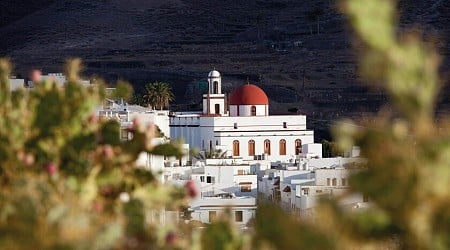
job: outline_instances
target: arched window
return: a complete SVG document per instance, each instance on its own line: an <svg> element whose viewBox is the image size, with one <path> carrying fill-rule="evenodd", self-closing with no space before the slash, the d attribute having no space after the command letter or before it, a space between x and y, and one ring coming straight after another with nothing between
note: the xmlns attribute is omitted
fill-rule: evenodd
<svg viewBox="0 0 450 250"><path fill-rule="evenodd" d="M218 94L218 90L219 86L218 88L218 83L219 82L215 81L213 83L213 94Z"/></svg>
<svg viewBox="0 0 450 250"><path fill-rule="evenodd" d="M282 139L281 139L279 143L279 155L286 155L286 140Z"/></svg>
<svg viewBox="0 0 450 250"><path fill-rule="evenodd" d="M251 106L251 116L256 116L256 106Z"/></svg>
<svg viewBox="0 0 450 250"><path fill-rule="evenodd" d="M272 154L271 153L270 142L270 140L266 139L264 142L264 153L268 155Z"/></svg>
<svg viewBox="0 0 450 250"><path fill-rule="evenodd" d="M239 142L238 140L234 140L233 143L233 156L239 156L240 154Z"/></svg>
<svg viewBox="0 0 450 250"><path fill-rule="evenodd" d="M295 154L297 155L301 153L302 153L302 141L300 139L296 139L295 142Z"/></svg>
<svg viewBox="0 0 450 250"><path fill-rule="evenodd" d="M248 143L248 155L250 156L254 156L255 154L255 142L254 140L250 140Z"/></svg>

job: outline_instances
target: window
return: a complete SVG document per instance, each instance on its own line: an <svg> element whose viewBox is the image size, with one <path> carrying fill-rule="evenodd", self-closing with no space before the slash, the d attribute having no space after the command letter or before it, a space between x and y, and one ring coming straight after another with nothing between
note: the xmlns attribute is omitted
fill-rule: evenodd
<svg viewBox="0 0 450 250"><path fill-rule="evenodd" d="M215 114L220 114L220 104L215 104Z"/></svg>
<svg viewBox="0 0 450 250"><path fill-rule="evenodd" d="M217 217L217 211L209 211L209 222L213 222Z"/></svg>
<svg viewBox="0 0 450 250"><path fill-rule="evenodd" d="M251 184L244 184L240 185L240 191L243 192L251 192L252 188L251 190Z"/></svg>
<svg viewBox="0 0 450 250"><path fill-rule="evenodd" d="M235 222L243 222L243 211L235 211Z"/></svg>
<svg viewBox="0 0 450 250"><path fill-rule="evenodd" d="M346 186L347 182L346 184L346 179L344 178L341 179L342 183L342 186Z"/></svg>
<svg viewBox="0 0 450 250"><path fill-rule="evenodd" d="M271 153L270 142L270 140L266 139L264 142L264 153L268 155L272 154Z"/></svg>
<svg viewBox="0 0 450 250"><path fill-rule="evenodd" d="M254 140L250 140L248 143L248 155L250 156L254 156L255 154L255 142Z"/></svg>
<svg viewBox="0 0 450 250"><path fill-rule="evenodd" d="M331 181L330 178L327 178L327 186L330 186L331 185Z"/></svg>
<svg viewBox="0 0 450 250"><path fill-rule="evenodd" d="M338 179L334 178L332 180L332 186L337 186L337 180Z"/></svg>
<svg viewBox="0 0 450 250"><path fill-rule="evenodd" d="M236 123L234 123L234 129L237 129L238 128L238 124Z"/></svg>
<svg viewBox="0 0 450 250"><path fill-rule="evenodd" d="M234 140L233 143L233 156L238 156L240 155L239 142L238 140Z"/></svg>
<svg viewBox="0 0 450 250"><path fill-rule="evenodd" d="M367 194L363 194L363 202L369 202L369 198Z"/></svg>
<svg viewBox="0 0 450 250"><path fill-rule="evenodd" d="M302 191L303 191L303 195L307 195L305 196L309 195L309 188L303 188Z"/></svg>
<svg viewBox="0 0 450 250"><path fill-rule="evenodd" d="M295 142L295 154L297 155L301 153L302 153L302 141L300 139L296 139Z"/></svg>
<svg viewBox="0 0 450 250"><path fill-rule="evenodd" d="M251 106L251 116L256 116L256 106Z"/></svg>
<svg viewBox="0 0 450 250"><path fill-rule="evenodd" d="M204 182L205 181L205 177L204 176L200 176L200 182Z"/></svg>
<svg viewBox="0 0 450 250"><path fill-rule="evenodd" d="M217 80L216 82L215 80L213 83L213 94L218 94L218 88L219 90L218 84Z"/></svg>
<svg viewBox="0 0 450 250"><path fill-rule="evenodd" d="M206 182L209 183L215 183L215 181L214 177L210 176L207 176L206 178Z"/></svg>
<svg viewBox="0 0 450 250"><path fill-rule="evenodd" d="M287 122L283 122L283 128L287 128Z"/></svg>
<svg viewBox="0 0 450 250"><path fill-rule="evenodd" d="M281 141L280 139L279 146L279 155L286 155L286 140L282 139Z"/></svg>
<svg viewBox="0 0 450 250"><path fill-rule="evenodd" d="M129 133L127 129L122 129L121 132L121 140L128 140L129 138Z"/></svg>

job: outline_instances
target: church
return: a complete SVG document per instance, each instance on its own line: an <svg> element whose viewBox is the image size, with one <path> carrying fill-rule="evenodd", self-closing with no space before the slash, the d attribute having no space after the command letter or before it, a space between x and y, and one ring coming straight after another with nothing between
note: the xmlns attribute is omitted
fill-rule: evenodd
<svg viewBox="0 0 450 250"><path fill-rule="evenodd" d="M314 144L314 131L306 129L306 115L269 115L269 100L265 92L254 84L246 83L235 89L230 95L228 100L222 90L222 76L218 71L214 70L208 73L208 92L203 95L203 112L173 112L169 118L171 140L181 139L192 148L196 148L202 151L222 150L229 157L247 160L269 160L273 162L291 162L303 153L315 153L321 158L321 146Z"/></svg>

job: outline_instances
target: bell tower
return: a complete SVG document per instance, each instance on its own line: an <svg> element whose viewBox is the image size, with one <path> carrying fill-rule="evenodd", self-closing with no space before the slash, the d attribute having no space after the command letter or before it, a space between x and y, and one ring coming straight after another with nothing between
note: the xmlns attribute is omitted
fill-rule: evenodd
<svg viewBox="0 0 450 250"><path fill-rule="evenodd" d="M208 77L208 93L203 95L203 114L205 115L218 116L222 116L227 115L226 111L225 102L225 96L222 92L221 87L222 87L221 80L221 74L214 69L213 71L209 72Z"/></svg>

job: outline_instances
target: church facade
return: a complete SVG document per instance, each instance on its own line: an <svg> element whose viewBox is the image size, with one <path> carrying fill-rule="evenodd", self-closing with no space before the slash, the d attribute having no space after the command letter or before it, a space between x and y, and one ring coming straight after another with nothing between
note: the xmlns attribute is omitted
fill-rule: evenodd
<svg viewBox="0 0 450 250"><path fill-rule="evenodd" d="M182 139L192 148L197 148L202 151L211 151L220 149L230 157L247 160L262 159L284 162L295 159L297 155L302 154L302 146L314 143L314 131L306 129L306 115L269 115L269 100L264 91L256 85L248 83L241 85L232 92L228 100L221 90L221 75L218 71L214 70L208 74L208 93L203 95L203 109L202 113L184 112L177 112L172 114L170 118L170 129L171 139Z"/></svg>

